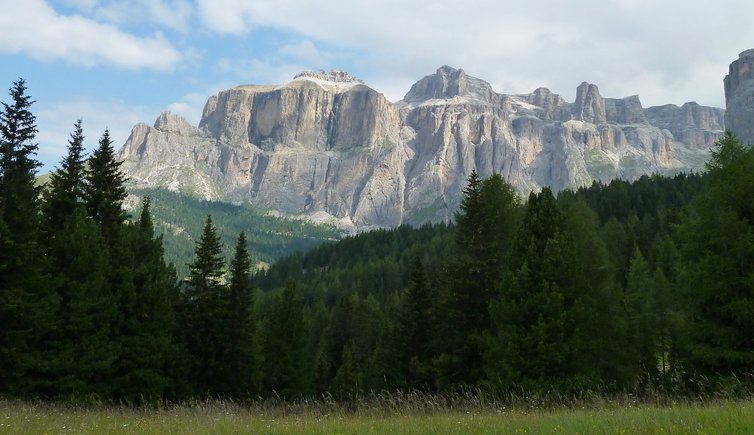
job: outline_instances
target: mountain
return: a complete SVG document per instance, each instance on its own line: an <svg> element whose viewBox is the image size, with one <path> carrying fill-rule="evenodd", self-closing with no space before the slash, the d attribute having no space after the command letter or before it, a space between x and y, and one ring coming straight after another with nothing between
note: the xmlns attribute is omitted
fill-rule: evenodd
<svg viewBox="0 0 754 435"><path fill-rule="evenodd" d="M499 172L522 193L548 186L556 190L591 184L593 180L632 179L651 172L671 173L691 169L701 169L712 145L722 135L724 110L691 103L643 108L637 95L620 99L602 98L596 85L582 82L573 103L543 87L524 95L497 94L489 83L466 74L463 70L444 66L414 84L402 101L394 102L343 71L307 72L282 85L249 85L234 87L209 98L197 128L170 112L162 113L153 125L137 124L118 155L135 188L164 188L210 199L251 202L254 206L354 230L451 219L468 176L474 168L482 177Z"/></svg>
<svg viewBox="0 0 754 435"><path fill-rule="evenodd" d="M726 110L725 123L726 129L733 131L745 144L754 144L754 48L740 53L739 58L730 64L729 73L724 80L726 103Z"/></svg>

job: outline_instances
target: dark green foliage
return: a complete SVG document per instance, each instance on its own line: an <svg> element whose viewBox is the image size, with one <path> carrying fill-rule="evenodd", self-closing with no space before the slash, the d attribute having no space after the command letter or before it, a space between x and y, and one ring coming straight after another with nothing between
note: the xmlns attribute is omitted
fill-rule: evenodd
<svg viewBox="0 0 754 435"><path fill-rule="evenodd" d="M127 194L125 187L126 176L120 171L121 162L116 159L115 153L109 131L105 130L99 141L99 146L92 154L88 162L88 167L85 173L86 182L84 192L85 204L89 216L102 227L103 235L109 240L113 240L116 236L112 233L116 232L119 226L124 223L128 216L122 206Z"/></svg>
<svg viewBox="0 0 754 435"><path fill-rule="evenodd" d="M68 151L59 168L51 174L44 193L43 217L44 221L43 229L47 237L53 237L74 213L77 207L81 206L84 198L84 181L85 161L83 153L84 146L83 142L84 138L82 125L82 121L78 120L74 125L74 129L69 140Z"/></svg>
<svg viewBox="0 0 754 435"><path fill-rule="evenodd" d="M214 395L223 394L231 388L229 367L226 363L231 356L232 351L228 342L226 330L231 311L228 287L225 282L224 271L224 260L222 256L222 245L210 216L208 216L200 240L196 243L195 260L190 266L190 276L182 293L184 316L182 327L186 338L187 348L191 361L190 378L198 395L210 394Z"/></svg>
<svg viewBox="0 0 754 435"><path fill-rule="evenodd" d="M754 196L754 150L744 147L729 131L720 142L708 167L707 188L695 198L686 221L680 227L678 233L682 262L682 287L688 309L690 326L689 369L702 374L740 375L751 372L754 366L754 281L754 204L751 200Z"/></svg>
<svg viewBox="0 0 754 435"><path fill-rule="evenodd" d="M238 234L243 231L246 236L250 259L253 265L263 262L269 264L296 251L304 252L316 247L325 242L332 242L341 238L341 234L336 228L326 225L316 225L300 220L279 218L269 215L266 210L258 209L246 203L238 205L213 201L205 201L182 194L159 189L131 189L130 193L143 197L147 196L151 198L152 215L157 233L162 233L166 260L174 264L180 278L188 275L187 264L193 261L195 239L203 230L203 220L196 217L211 214L224 248L223 255L227 258L232 258Z"/></svg>
<svg viewBox="0 0 754 435"><path fill-rule="evenodd" d="M507 259L511 244L513 232L517 224L519 206L515 191L497 174L483 181L478 179L476 172L472 170L456 219L456 257L451 269L450 291L444 296L444 305L438 309L438 316L443 318L440 328L440 334L443 338L438 363L446 382L477 382L482 374L482 356L485 346L483 335L487 333L491 325L488 308L496 286L508 267Z"/></svg>
<svg viewBox="0 0 754 435"><path fill-rule="evenodd" d="M116 339L119 346L119 353L112 382L114 389L114 396L134 402L145 400L152 401L164 397L170 386L169 360L176 357L178 352L174 343L175 317L172 308L175 292L174 288L176 280L174 270L163 261L162 237L155 237L150 211L150 201L145 197L139 220L126 226L114 251L119 264L110 266L110 271L120 271L121 282L114 284L120 314Z"/></svg>
<svg viewBox="0 0 754 435"><path fill-rule="evenodd" d="M647 262L639 249L635 248L634 253L630 261L625 292L625 306L628 324L627 335L631 352L631 357L635 362L637 368L641 374L652 377L656 374L656 352L654 339L655 333L655 322L653 306L654 299L653 284L653 278Z"/></svg>
<svg viewBox="0 0 754 435"><path fill-rule="evenodd" d="M432 354L431 343L434 333L433 305L434 301L420 257L416 255L411 260L408 285L402 296L395 318L395 330L392 337L394 341L393 356L396 360L398 365L395 371L398 376L396 385L403 388L413 388L426 389L432 385L434 376L431 363Z"/></svg>
<svg viewBox="0 0 754 435"><path fill-rule="evenodd" d="M596 220L587 206L567 196L558 205L548 188L539 193L530 195L525 216L514 243L514 264L500 285L499 296L491 306L495 328L486 362L486 373L493 386L506 389L522 386L528 389L540 390L552 388L570 390L611 380L609 370L615 370L609 351L618 334L602 321L618 321L608 316L616 314L616 301L605 248L597 235Z"/></svg>
<svg viewBox="0 0 754 435"><path fill-rule="evenodd" d="M232 351L229 359L226 363L235 379L229 381L229 393L235 396L240 397L247 395L257 386L255 357L257 352L255 339L252 294L250 279L251 264L246 241L245 233L240 232L235 250L235 254L230 264L230 316L227 323L227 340Z"/></svg>
<svg viewBox="0 0 754 435"><path fill-rule="evenodd" d="M297 292L295 284L289 283L281 293L273 298L269 311L262 318L261 336L262 368L261 375L262 391L269 395L274 392L280 397L286 399L293 399L300 396L308 390L304 368L305 356L304 351L304 324L302 315L303 303Z"/></svg>
<svg viewBox="0 0 754 435"><path fill-rule="evenodd" d="M525 207L498 174L481 181L473 171L453 227L444 224L373 231L291 255L252 275L253 263L274 258L295 246L310 247L337 233L289 220L273 220L250 207L198 201L158 190L156 202L145 196L139 220L128 223L123 207L125 190L107 131L85 171L82 157L83 133L80 120L72 133L67 156L51 179L40 208L34 177L37 168L34 119L23 81L17 81L0 118L0 395L14 397L143 402L216 396L246 399L253 395L290 399L329 393L344 401L369 392L398 389L453 390L479 385L504 393L516 389L571 393L590 389L638 391L659 386L673 392L706 389L704 380L718 377L723 385L749 376L754 368L753 316L754 236L754 153L727 133L714 154L706 176L644 177L632 183L617 181L553 195L549 188L530 195ZM187 278L177 285L175 268L165 263L163 245L176 247L200 233ZM197 211L217 211L235 240L235 250L224 252L223 240L233 244L230 233L220 234L209 216L202 225L194 216ZM281 232L286 234L287 246L273 247ZM223 257L232 254L227 271ZM183 219L181 228L167 224Z"/></svg>
<svg viewBox="0 0 754 435"><path fill-rule="evenodd" d="M113 390L112 380L114 373L114 365L119 357L118 343L113 340L117 333L118 307L108 281L108 272L111 262L107 245L101 235L99 226L85 217L83 209L79 208L74 214L65 220L63 227L50 242L49 252L51 270L55 271L53 283L60 300L58 315L59 325L56 336L56 346L58 365L57 393L65 397L81 400L93 397L102 398L111 397Z"/></svg>
<svg viewBox="0 0 754 435"><path fill-rule="evenodd" d="M35 185L35 173L40 164L35 158L37 147L33 140L37 132L35 117L29 110L33 102L26 92L26 86L23 78L14 82L9 92L12 102L3 104L3 110L0 114L0 332L0 390L17 394L47 394L50 372L54 370L49 352L51 348L49 341L56 322L54 316L56 299L50 290L45 274L43 248L40 244L38 189Z"/></svg>

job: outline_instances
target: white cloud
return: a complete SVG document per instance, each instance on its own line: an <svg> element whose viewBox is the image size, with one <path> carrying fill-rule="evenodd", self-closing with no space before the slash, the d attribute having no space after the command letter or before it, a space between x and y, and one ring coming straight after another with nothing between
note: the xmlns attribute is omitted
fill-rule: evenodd
<svg viewBox="0 0 754 435"><path fill-rule="evenodd" d="M186 32L189 28L189 23L194 11L192 4L185 0L134 0L128 1L114 0L100 2L97 8L89 8L94 11L94 15L97 19L117 25L124 25L135 22L142 22L146 20L155 25L180 32Z"/></svg>
<svg viewBox="0 0 754 435"><path fill-rule="evenodd" d="M218 86L212 88L206 92L197 92L186 94L178 101L168 105L167 110L184 118L193 126L198 126L201 119L204 106L209 96L218 93L220 90L229 88L226 86Z"/></svg>
<svg viewBox="0 0 754 435"><path fill-rule="evenodd" d="M37 59L48 60L62 60L81 65L90 66L106 64L129 69L150 69L162 71L171 71L181 59L181 55L165 38L158 34L152 37L137 37L123 32L111 25L105 25L78 15L64 16L57 13L43 0L0 0L0 7L4 11L0 16L0 53L9 54L25 54Z"/></svg>
<svg viewBox="0 0 754 435"><path fill-rule="evenodd" d="M39 144L38 158L45 165L40 172L47 172L57 165L65 154L70 133L76 120L82 119L85 137L85 145L88 151L93 150L104 130L108 128L116 150L122 146L130 135L131 128L137 123L155 119L160 111L143 106L130 105L121 101L94 100L87 98L80 98L72 100L35 105L35 110L39 132L36 139Z"/></svg>
<svg viewBox="0 0 754 435"><path fill-rule="evenodd" d="M364 57L364 69L371 72L366 82L394 82L414 78L400 84L405 92L413 81L445 64L466 69L471 74L490 81L498 92L510 93L529 92L539 86L546 86L572 100L577 85L585 80L598 84L604 96L621 97L638 93L645 105L696 100L704 104L724 105L721 83L729 62L754 42L754 28L750 22L754 12L754 3L749 0L721 0L713 4L691 0L607 0L511 2L484 0L461 2L454 0L388 0L361 2L342 0L315 1L275 0L197 0L198 10L206 27L220 34L243 35L260 26L293 32L303 39L360 51ZM391 91L390 98L401 98Z"/></svg>
<svg viewBox="0 0 754 435"><path fill-rule="evenodd" d="M312 41L308 40L304 40L296 44L288 44L281 47L278 51L280 54L299 61L305 62L313 68L319 68L327 63L325 56L318 49Z"/></svg>

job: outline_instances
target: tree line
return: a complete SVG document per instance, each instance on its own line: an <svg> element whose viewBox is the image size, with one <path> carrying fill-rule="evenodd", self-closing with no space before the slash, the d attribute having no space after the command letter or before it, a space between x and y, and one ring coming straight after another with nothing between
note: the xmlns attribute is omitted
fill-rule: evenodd
<svg viewBox="0 0 754 435"><path fill-rule="evenodd" d="M178 280L173 266L165 262L162 238L155 231L148 197L137 219L129 220L123 206L127 190L107 130L90 156L84 155L82 122L75 123L65 158L44 189L35 185L37 128L24 81L17 80L0 115L0 368L0 394L10 397L141 402L209 397L279 397L290 399L326 393L342 398L383 390L410 389L439 392L474 386L490 391L634 391L649 387L694 392L716 380L747 379L754 368L754 296L751 278L754 274L754 153L728 134L720 141L705 174L643 177L634 183L617 180L555 195L547 187L524 200L498 174L482 180L472 171L454 223L373 231L284 258L267 270L253 272L245 234L240 232L230 262L224 260L222 243L211 217L207 216L186 279Z"/></svg>

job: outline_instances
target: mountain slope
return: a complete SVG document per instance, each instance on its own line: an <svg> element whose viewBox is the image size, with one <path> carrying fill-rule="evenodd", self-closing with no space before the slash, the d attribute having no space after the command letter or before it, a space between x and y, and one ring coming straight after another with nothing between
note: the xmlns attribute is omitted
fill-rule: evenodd
<svg viewBox="0 0 754 435"><path fill-rule="evenodd" d="M208 100L198 128L169 113L162 113L152 127L138 123L120 152L124 168L136 187L160 187L209 199L250 202L258 207L335 223L342 228L363 229L451 219L468 176L474 168L482 177L499 172L522 193L550 185L554 190L589 185L593 180L632 179L651 172L669 173L702 168L711 147L723 131L723 110L689 103L679 107L672 105L643 109L637 96L620 99L603 98L594 84L582 83L577 90L576 102L570 103L543 87L525 95L496 94L487 82L467 75L464 71L445 66L414 84L403 100L395 103L342 71L303 73L284 85L242 86L223 91Z"/></svg>

